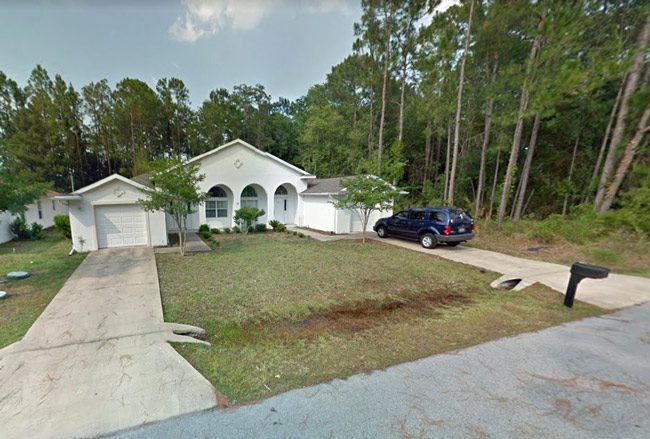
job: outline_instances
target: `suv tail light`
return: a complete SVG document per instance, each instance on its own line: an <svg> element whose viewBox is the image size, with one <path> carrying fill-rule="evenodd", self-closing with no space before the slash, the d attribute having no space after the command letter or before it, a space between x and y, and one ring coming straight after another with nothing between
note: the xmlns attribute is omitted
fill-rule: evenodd
<svg viewBox="0 0 650 439"><path fill-rule="evenodd" d="M472 224L471 228L472 232L475 232L476 230L476 224L474 224L476 223Z"/></svg>
<svg viewBox="0 0 650 439"><path fill-rule="evenodd" d="M449 225L447 225L444 229L444 235L450 235L452 230L451 226Z"/></svg>

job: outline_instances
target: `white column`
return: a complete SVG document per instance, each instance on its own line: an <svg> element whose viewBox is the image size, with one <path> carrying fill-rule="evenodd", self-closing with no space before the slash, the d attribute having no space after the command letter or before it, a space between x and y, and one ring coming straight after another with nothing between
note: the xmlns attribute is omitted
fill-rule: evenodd
<svg viewBox="0 0 650 439"><path fill-rule="evenodd" d="M231 226L235 226L235 219L234 221L235 212L240 209L241 205L241 194L242 188L237 188L236 186L233 190L233 203L231 215Z"/></svg>
<svg viewBox="0 0 650 439"><path fill-rule="evenodd" d="M266 212L267 223L272 220L275 219L274 210L274 206L275 194L274 190L270 190L270 191L265 188L265 190L267 194L267 208Z"/></svg>

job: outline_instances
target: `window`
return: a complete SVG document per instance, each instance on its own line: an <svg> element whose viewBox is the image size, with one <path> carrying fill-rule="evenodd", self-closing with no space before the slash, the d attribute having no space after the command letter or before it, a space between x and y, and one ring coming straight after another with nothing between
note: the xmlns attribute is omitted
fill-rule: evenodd
<svg viewBox="0 0 650 439"><path fill-rule="evenodd" d="M242 192L241 197L256 198L257 196L256 190L251 186L249 185L244 188Z"/></svg>
<svg viewBox="0 0 650 439"><path fill-rule="evenodd" d="M241 202L241 207L246 207L257 208L257 199L247 199L249 200L242 199Z"/></svg>
<svg viewBox="0 0 650 439"><path fill-rule="evenodd" d="M56 209L55 200L52 200L52 210L55 211L56 211Z"/></svg>
<svg viewBox="0 0 650 439"><path fill-rule="evenodd" d="M216 201L216 216L219 218L224 218L228 216L228 212L227 205L228 204L227 200L220 200Z"/></svg>
<svg viewBox="0 0 650 439"><path fill-rule="evenodd" d="M287 211L287 199L284 199L284 211Z"/></svg>
<svg viewBox="0 0 650 439"><path fill-rule="evenodd" d="M432 211L430 215L431 220L442 223L446 222L445 214L443 212L437 211Z"/></svg>
<svg viewBox="0 0 650 439"><path fill-rule="evenodd" d="M206 218L215 218L216 216L216 201L211 200L207 200L205 205L206 211Z"/></svg>
<svg viewBox="0 0 650 439"><path fill-rule="evenodd" d="M282 185L278 187L275 192L275 195L288 195L288 193L287 188Z"/></svg>
<svg viewBox="0 0 650 439"><path fill-rule="evenodd" d="M395 216L396 218L401 219L407 219L408 217L408 211L399 211Z"/></svg>
<svg viewBox="0 0 650 439"><path fill-rule="evenodd" d="M409 219L414 220L423 220L425 217L425 211L421 210L413 210L409 212Z"/></svg>
<svg viewBox="0 0 650 439"><path fill-rule="evenodd" d="M227 198L227 195L224 189L218 186L213 186L207 193L211 196L209 197L220 198Z"/></svg>
<svg viewBox="0 0 650 439"><path fill-rule="evenodd" d="M37 202L38 217L39 219L43 219L42 207L41 202L39 199Z"/></svg>

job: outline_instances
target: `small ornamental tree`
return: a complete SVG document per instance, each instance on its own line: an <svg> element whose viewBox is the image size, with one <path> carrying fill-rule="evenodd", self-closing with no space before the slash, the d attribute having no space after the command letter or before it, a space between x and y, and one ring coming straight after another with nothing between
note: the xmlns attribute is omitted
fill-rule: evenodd
<svg viewBox="0 0 650 439"><path fill-rule="evenodd" d="M234 217L235 221L239 224L243 232L247 233L252 224L260 217L264 215L266 211L251 207L242 207L236 211Z"/></svg>
<svg viewBox="0 0 650 439"><path fill-rule="evenodd" d="M14 215L19 215L24 221L24 214L28 205L32 203L42 196L48 187L47 184L35 181L29 174L17 174L9 172L5 170L0 170L0 213L7 212Z"/></svg>
<svg viewBox="0 0 650 439"><path fill-rule="evenodd" d="M179 244L181 256L185 254L185 249L187 230L187 216L195 212L192 207L206 200L207 194L200 191L198 183L206 177L198 172L198 164L190 164L184 163L177 159L171 159L166 161L158 161L154 163L154 171L150 180L155 188L143 190L148 198L138 200L144 209L149 212L162 210L174 218L178 229Z"/></svg>
<svg viewBox="0 0 650 439"><path fill-rule="evenodd" d="M333 203L338 209L349 209L355 211L361 219L362 223L362 241L366 243L366 231L369 219L373 211L378 211L385 210L391 207L394 199L399 195L399 190L387 182L377 177L369 175L361 175L341 181L344 188L344 194L340 195Z"/></svg>

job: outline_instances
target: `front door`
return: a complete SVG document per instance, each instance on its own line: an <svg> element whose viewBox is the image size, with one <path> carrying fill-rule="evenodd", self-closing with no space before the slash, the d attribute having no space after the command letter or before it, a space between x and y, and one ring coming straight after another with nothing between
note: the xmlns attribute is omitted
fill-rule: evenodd
<svg viewBox="0 0 650 439"><path fill-rule="evenodd" d="M287 224L288 220L288 195L275 195L274 209L274 213L275 219L283 223L283 224Z"/></svg>

